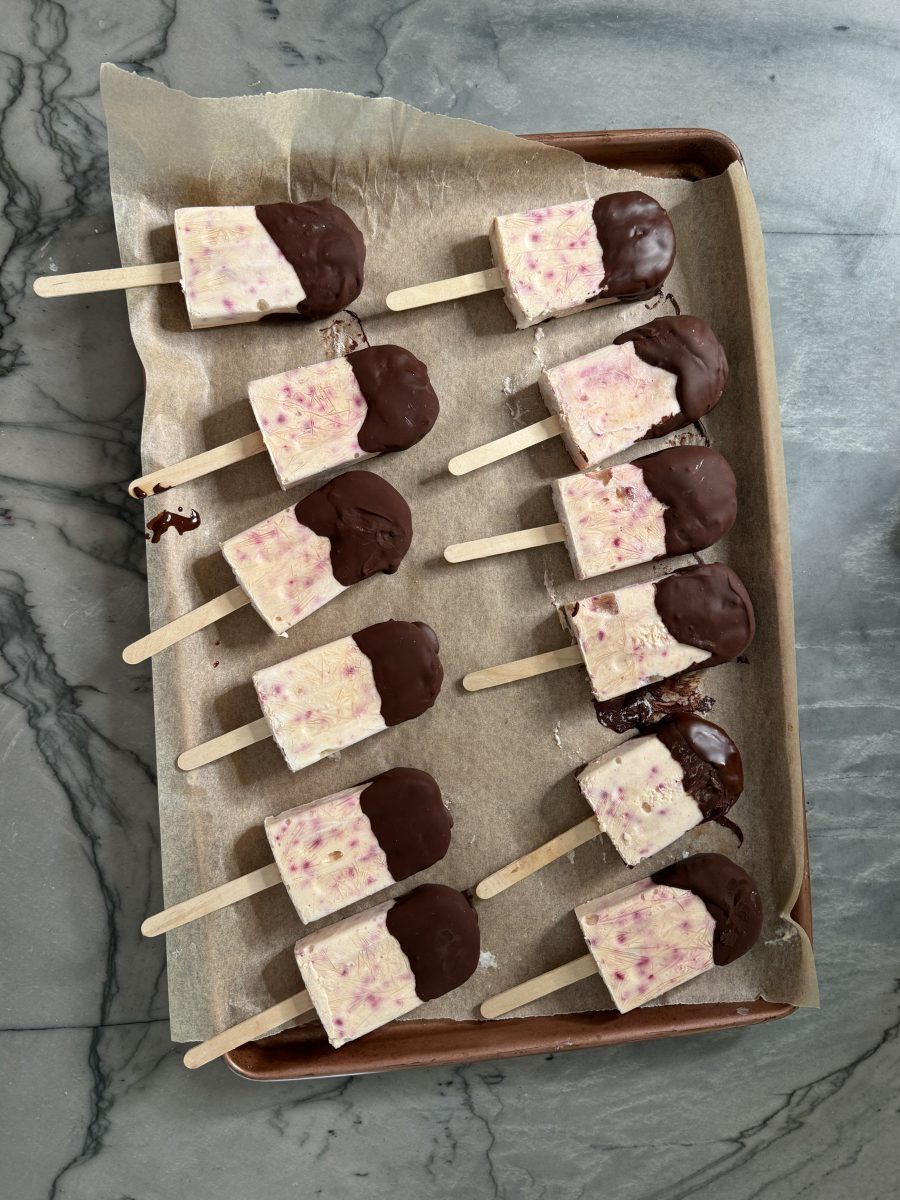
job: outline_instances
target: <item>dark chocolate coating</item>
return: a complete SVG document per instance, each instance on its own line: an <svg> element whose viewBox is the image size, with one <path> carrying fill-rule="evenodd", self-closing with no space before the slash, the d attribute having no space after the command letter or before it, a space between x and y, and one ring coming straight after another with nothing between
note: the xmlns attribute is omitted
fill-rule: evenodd
<svg viewBox="0 0 900 1200"><path fill-rule="evenodd" d="M354 641L371 662L375 683L381 699L381 714L387 726L393 726L419 716L432 706L440 691L443 679L443 669L438 655L439 645L435 632L425 623L390 620L369 626L353 635Z"/></svg>
<svg viewBox="0 0 900 1200"><path fill-rule="evenodd" d="M755 621L752 604L744 586L735 573L721 562L683 568L664 577L655 583L655 607L667 629L678 642L709 651L712 657L701 665L712 666L734 658L746 649L755 634Z"/></svg>
<svg viewBox="0 0 900 1200"><path fill-rule="evenodd" d="M354 470L339 475L300 501L295 508L296 520L318 535L329 539L332 571L338 582L347 587L379 572L394 573L408 551L412 536L411 510L401 495L381 477L368 471Z"/></svg>
<svg viewBox="0 0 900 1200"><path fill-rule="evenodd" d="M391 450L403 450L417 443L431 430L439 413L438 399L430 383L426 365L404 348L390 344L366 348L350 353L347 358L366 402L367 414L356 438L362 449L369 453L380 453Z"/></svg>
<svg viewBox="0 0 900 1200"><path fill-rule="evenodd" d="M667 507L664 516L666 553L670 555L682 554L707 548L719 540L732 527L737 513L736 480L730 465L721 454L710 448L694 446L677 446L640 458L632 464L642 470L644 481L652 494Z"/></svg>
<svg viewBox="0 0 900 1200"><path fill-rule="evenodd" d="M313 320L333 315L346 307L358 297L363 285L366 250L362 234L346 212L327 199L299 203L280 202L255 206L256 216L296 273L306 296L297 306L298 313L306 319Z"/></svg>
<svg viewBox="0 0 900 1200"><path fill-rule="evenodd" d="M682 786L693 798L702 812L704 821L715 821L734 831L742 843L744 834L726 816L743 791L743 765L737 746L725 731L713 723L691 714L682 714L661 724L653 731L682 769Z"/></svg>
<svg viewBox="0 0 900 1200"><path fill-rule="evenodd" d="M699 318L687 315L658 318L621 334L614 339L614 344L633 343L636 355L649 365L665 370L676 376L676 395L681 412L649 428L644 436L648 438L661 436L697 420L711 410L721 398L728 376L728 365L724 350L710 327Z"/></svg>
<svg viewBox="0 0 900 1200"><path fill-rule="evenodd" d="M743 869L721 854L703 853L681 860L652 875L653 882L690 891L702 900L715 922L713 957L716 965L725 965L736 960L749 951L759 938L762 926L762 903L754 881Z"/></svg>
<svg viewBox="0 0 900 1200"><path fill-rule="evenodd" d="M375 777L365 788L360 797L360 808L369 821L373 833L386 857L388 870L395 881L401 881L441 860L449 848L453 821L443 802L440 789L431 775L424 771L403 767L391 769Z"/></svg>
<svg viewBox="0 0 900 1200"><path fill-rule="evenodd" d="M666 278L674 262L676 245L674 228L666 211L656 200L639 190L615 193L599 198L594 205L592 214L603 256L604 277L598 295L629 299L643 299L652 294Z"/></svg>
<svg viewBox="0 0 900 1200"><path fill-rule="evenodd" d="M462 985L474 972L478 965L480 952L480 937L477 917L471 904L462 893L442 885L424 884L396 900L386 915L386 929L397 941L409 961L415 980L415 992L424 1001L439 997Z"/></svg>

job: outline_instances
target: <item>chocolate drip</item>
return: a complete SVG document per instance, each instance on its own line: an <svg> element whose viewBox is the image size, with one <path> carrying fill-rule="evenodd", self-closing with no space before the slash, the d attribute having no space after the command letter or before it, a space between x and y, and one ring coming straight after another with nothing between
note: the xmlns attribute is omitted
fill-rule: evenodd
<svg viewBox="0 0 900 1200"><path fill-rule="evenodd" d="M666 278L674 262L676 245L674 228L666 211L656 200L641 191L618 192L599 198L594 205L592 214L603 256L604 277L598 295L637 300L649 297Z"/></svg>
<svg viewBox="0 0 900 1200"><path fill-rule="evenodd" d="M715 921L713 956L716 965L725 965L741 957L757 942L762 926L762 903L754 881L746 872L725 856L706 852L678 861L651 876L654 882L666 886L688 890L700 898Z"/></svg>
<svg viewBox="0 0 900 1200"><path fill-rule="evenodd" d="M693 798L702 812L704 821L716 821L735 832L741 845L744 833L725 816L743 791L743 770L741 757L737 747L728 734L718 726L699 717L685 714L677 716L659 726L654 732L682 769L682 786Z"/></svg>
<svg viewBox="0 0 900 1200"><path fill-rule="evenodd" d="M453 822L449 812L443 803L440 788L431 775L424 771L408 768L394 768L377 776L367 785L360 798L360 808L368 819L373 833L386 857L388 870L395 881L400 881L434 864L444 857L449 847Z"/></svg>
<svg viewBox="0 0 900 1200"><path fill-rule="evenodd" d="M728 365L724 350L708 325L699 318L687 315L658 318L634 329L624 332L614 339L614 344L633 343L636 355L649 365L665 370L676 376L676 395L681 412L654 425L644 434L646 438L658 437L698 420L718 403L728 378Z"/></svg>
<svg viewBox="0 0 900 1200"><path fill-rule="evenodd" d="M703 674L695 670L688 670L675 677L647 685L623 696L602 702L593 701L598 721L607 728L619 733L656 724L668 716L691 713L704 713L710 711L715 703L711 696L700 691L699 683Z"/></svg>
<svg viewBox="0 0 900 1200"><path fill-rule="evenodd" d="M366 250L361 232L343 209L325 199L301 203L280 202L255 206L256 216L296 273L306 296L297 306L298 313L306 319L313 320L329 316L345 308L357 298L362 288Z"/></svg>
<svg viewBox="0 0 900 1200"><path fill-rule="evenodd" d="M388 911L386 918L386 929L397 941L409 961L415 980L415 992L423 1002L436 998L460 986L473 974L479 962L480 944L478 921L474 908L462 893L443 885L425 884L397 899Z"/></svg>
<svg viewBox="0 0 900 1200"><path fill-rule="evenodd" d="M369 453L380 453L390 450L403 450L417 443L432 429L439 412L439 401L430 383L426 365L404 348L389 344L362 349L349 354L347 358L366 402L367 414L356 437L362 449Z"/></svg>
<svg viewBox="0 0 900 1200"><path fill-rule="evenodd" d="M145 538L153 544L158 543L163 535L170 529L174 529L179 535L192 531L199 527L201 523L201 518L197 510L192 510L190 514L184 514L180 508L177 513L165 509L153 517L145 524L150 533L145 534Z"/></svg>
<svg viewBox="0 0 900 1200"><path fill-rule="evenodd" d="M755 620L751 601L741 581L731 569L719 562L684 568L666 576L655 583L655 605L660 617L673 637L680 643L709 651L712 657L701 665L711 666L733 659L749 645L755 633Z"/></svg>
<svg viewBox="0 0 900 1200"><path fill-rule="evenodd" d="M295 508L296 520L318 535L329 539L332 571L338 582L346 587L380 572L395 573L408 550L412 536L411 513L406 501L390 484L374 473L356 470L341 474L300 501Z"/></svg>
<svg viewBox="0 0 900 1200"><path fill-rule="evenodd" d="M692 446L678 446L637 459L632 465L641 469L647 487L658 500L667 506L664 516L666 553L672 555L705 549L718 541L733 525L737 513L736 482L733 471L725 458L714 449Z"/></svg>
<svg viewBox="0 0 900 1200"><path fill-rule="evenodd" d="M381 715L387 726L393 726L419 716L432 706L440 691L443 679L443 671L438 654L439 642L432 628L425 623L390 620L369 626L353 635L354 641L371 662L375 683L381 699Z"/></svg>

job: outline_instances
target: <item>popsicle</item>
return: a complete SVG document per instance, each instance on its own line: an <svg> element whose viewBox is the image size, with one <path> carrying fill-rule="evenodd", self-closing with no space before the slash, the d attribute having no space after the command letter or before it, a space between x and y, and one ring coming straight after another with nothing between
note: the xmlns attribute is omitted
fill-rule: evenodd
<svg viewBox="0 0 900 1200"><path fill-rule="evenodd" d="M434 704L443 680L437 635L425 623L388 620L256 672L252 679L264 717L180 754L177 765L186 771L205 765L252 744L273 737L291 771L297 771L381 731L421 715Z"/></svg>
<svg viewBox="0 0 900 1200"><path fill-rule="evenodd" d="M310 321L330 316L349 306L362 290L366 251L362 234L346 212L327 199L299 203L193 207L174 210L174 228L179 261L36 278L33 289L39 296L50 297L181 282L191 329L197 329L254 322L272 314L296 314Z"/></svg>
<svg viewBox="0 0 900 1200"><path fill-rule="evenodd" d="M145 920L141 928L145 936L154 936L175 929L282 882L302 921L308 924L368 897L423 870L442 859L449 847L453 822L434 777L423 771L401 767L386 771L369 781L265 819L265 830L275 862L165 910Z"/></svg>
<svg viewBox="0 0 900 1200"><path fill-rule="evenodd" d="M646 878L576 907L575 914L590 952L585 956L490 998L481 1007L482 1016L495 1018L599 972L618 1011L624 1014L715 967L735 962L755 945L762 929L762 905L754 879L724 855L708 853L682 859Z"/></svg>
<svg viewBox="0 0 900 1200"><path fill-rule="evenodd" d="M451 459L448 468L452 474L461 475L559 435L579 469L593 468L638 441L663 436L700 419L719 402L727 380L728 368L724 350L708 325L696 316L661 317L621 334L610 345L541 372L538 385L552 416Z"/></svg>
<svg viewBox="0 0 900 1200"><path fill-rule="evenodd" d="M720 727L692 714L681 714L661 724L650 735L635 737L587 764L577 777L579 787L594 815L486 878L475 890L483 900L496 895L605 832L626 865L635 866L678 840L688 830L712 820L734 831L742 844L744 834L726 816L743 791L743 771L740 753L730 736Z"/></svg>
<svg viewBox="0 0 900 1200"><path fill-rule="evenodd" d="M323 472L393 450L404 450L416 444L430 431L439 413L439 401L430 383L426 365L402 347L387 344L355 351L347 356L288 371L249 383L249 399L260 430L167 467L161 467L129 484L129 493L137 499L164 491L267 450L280 485L284 489Z"/></svg>
<svg viewBox="0 0 900 1200"><path fill-rule="evenodd" d="M592 596L564 606L558 611L578 644L466 675L463 680L465 690L476 691L570 666L586 665L595 701L602 702L699 665L714 666L734 658L747 648L756 630L751 600L737 575L722 563L713 563L683 568L659 579Z"/></svg>
<svg viewBox="0 0 900 1200"><path fill-rule="evenodd" d="M714 544L731 528L737 512L736 481L728 461L714 449L694 446L673 447L614 467L591 470L553 482L552 490L559 523L448 546L443 555L449 562L459 562L565 541L576 577L581 580L664 557L698 551Z"/></svg>
<svg viewBox="0 0 900 1200"><path fill-rule="evenodd" d="M315 1011L332 1046L337 1048L463 985L479 964L480 940L477 915L465 895L441 884L423 884L403 896L344 919L296 942L295 956L306 990L188 1050L184 1063L192 1069L269 1033L285 1022Z"/></svg>
<svg viewBox="0 0 900 1200"><path fill-rule="evenodd" d="M505 301L520 329L600 305L645 299L654 294L672 269L676 250L675 232L665 208L644 192L630 191L495 217L488 234L495 268L389 293L385 301L391 310L403 310L503 288Z"/></svg>
<svg viewBox="0 0 900 1200"><path fill-rule="evenodd" d="M140 662L249 603L274 633L285 636L290 628L353 585L380 572L395 573L412 543L411 511L402 496L379 475L359 470L338 475L295 505L226 540L220 548L239 585L124 648L123 659L130 663Z"/></svg>

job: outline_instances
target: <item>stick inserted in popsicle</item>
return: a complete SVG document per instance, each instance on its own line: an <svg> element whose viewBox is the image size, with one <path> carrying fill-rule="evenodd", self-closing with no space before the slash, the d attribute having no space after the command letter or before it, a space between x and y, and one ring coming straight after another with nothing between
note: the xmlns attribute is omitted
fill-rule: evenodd
<svg viewBox="0 0 900 1200"><path fill-rule="evenodd" d="M411 513L404 499L390 484L373 472L358 470L339 475L291 507L224 542L221 549L239 584L236 588L157 629L124 649L122 658L131 664L140 662L249 603L275 633L285 636L290 628L353 585L377 573L394 574L409 549L412 536Z"/></svg>
<svg viewBox="0 0 900 1200"><path fill-rule="evenodd" d="M199 1067L253 1039L265 1036L286 1021L315 1010L331 1045L337 1048L376 1029L467 982L478 966L480 950L479 920L464 894L442 885L425 884L394 900L349 917L296 942L295 956L306 990L189 1050L183 1060L189 1068Z"/></svg>
<svg viewBox="0 0 900 1200"><path fill-rule="evenodd" d="M439 414L439 401L430 383L426 365L401 346L387 345L363 348L348 355L250 382L247 392L260 430L168 467L162 467L130 483L128 491L136 499L177 486L268 450L279 484L284 489L330 469L351 464L385 452L404 450L416 444L431 430Z"/></svg>
<svg viewBox="0 0 900 1200"><path fill-rule="evenodd" d="M51 297L181 282L191 328L196 329L254 322L272 314L296 314L311 321L335 314L354 301L362 289L366 248L360 231L344 210L326 199L301 203L283 202L257 205L193 207L175 210L173 221L179 262L39 277L33 284L37 295Z"/></svg>
<svg viewBox="0 0 900 1200"><path fill-rule="evenodd" d="M735 658L749 646L756 628L751 600L737 575L722 563L713 563L684 568L656 580L585 598L559 610L578 644L466 675L462 686L472 692L579 664L586 665L594 697L599 703L677 674L694 666L712 666Z"/></svg>
<svg viewBox="0 0 900 1200"><path fill-rule="evenodd" d="M177 765L185 771L210 763L248 746L273 736L291 771L297 771L385 729L420 716L434 704L444 680L436 632L424 623L388 620L255 673L252 679L264 717L180 754Z"/></svg>
<svg viewBox="0 0 900 1200"><path fill-rule="evenodd" d="M642 440L663 436L701 418L719 402L727 380L728 368L724 350L707 324L695 316L661 317L619 335L611 345L541 372L538 386L553 416L453 458L447 467L454 476L464 474L559 435L579 470L597 467L614 454Z"/></svg>
<svg viewBox="0 0 900 1200"><path fill-rule="evenodd" d="M715 967L729 964L746 954L757 942L762 928L762 905L754 879L729 859L721 854L700 854L678 861L648 877L574 909L590 954L490 998L481 1005L481 1014L489 1019L501 1016L599 972L618 1011L624 1014Z"/></svg>
<svg viewBox="0 0 900 1200"><path fill-rule="evenodd" d="M424 771L403 767L390 769L367 782L265 819L265 829L275 862L171 907L145 920L141 928L145 936L153 936L173 930L282 882L302 921L308 924L372 895L423 870L442 859L449 848L453 823L435 779Z"/></svg>
<svg viewBox="0 0 900 1200"><path fill-rule="evenodd" d="M743 791L743 771L740 753L729 735L718 726L692 714L679 715L657 726L651 734L631 739L588 764L576 777L581 791L595 815L484 879L475 890L480 899L493 897L600 834L605 833L626 865L635 866L675 842L687 831L707 821L719 822L734 831L742 844L743 834L726 816Z"/></svg>
<svg viewBox="0 0 900 1200"><path fill-rule="evenodd" d="M560 523L449 546L444 553L449 562L460 562L565 541L576 577L581 580L661 558L698 551L713 545L731 528L737 512L736 481L727 460L712 448L685 446L671 448L613 467L587 471L555 481L551 488Z"/></svg>
<svg viewBox="0 0 900 1200"><path fill-rule="evenodd" d="M649 298L668 276L675 258L675 232L666 210L645 192L631 191L495 217L489 235L495 268L392 292L385 298L388 308L399 311L501 289L520 330L552 317L560 317L600 305Z"/></svg>

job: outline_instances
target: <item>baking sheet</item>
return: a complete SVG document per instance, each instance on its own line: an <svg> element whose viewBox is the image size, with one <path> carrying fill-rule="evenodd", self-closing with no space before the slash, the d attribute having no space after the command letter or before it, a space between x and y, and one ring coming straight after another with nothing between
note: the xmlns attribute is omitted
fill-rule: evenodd
<svg viewBox="0 0 900 1200"><path fill-rule="evenodd" d="M246 610L165 653L154 666L166 900L173 903L268 861L261 818L402 763L427 768L439 779L455 819L454 845L429 878L464 887L585 816L573 770L619 740L595 722L584 671L577 669L471 696L458 685L464 671L564 644L550 599L570 599L611 585L574 585L563 546L452 567L439 558L445 543L553 521L548 480L572 470L562 446L553 442L457 481L444 472L448 457L546 414L533 384L542 361L559 363L672 306L668 298L649 313L643 304L598 310L519 333L497 294L407 314L385 314L380 298L394 287L476 269L489 263L485 232L491 214L639 185L669 207L679 238L679 259L665 289L683 308L711 320L728 351L732 373L726 400L707 422L712 441L733 461L741 490L740 520L716 554L742 574L756 605L759 631L747 662L709 671L702 684L717 701L711 715L733 733L744 754L749 787L734 814L748 835L740 852L727 832L706 826L651 862L648 870L686 851L715 848L731 854L757 877L768 912L763 940L749 956L669 994L667 1002L747 1001L816 1002L809 940L787 917L801 883L803 837L790 626L789 567L772 436L762 419L736 195L744 184L732 174L699 183L637 179L475 124L422 114L396 102L314 91L199 101L106 66L101 84L109 123L112 188L123 263L173 258L172 209L187 203L239 203L330 194L362 227L369 249L366 287L353 315L315 328L292 323L190 333L176 287L131 292L131 327L149 378L143 447L145 471L252 430L246 380L336 353L364 333L372 343L399 341L428 362L443 408L437 428L418 448L373 463L411 502L417 534L401 573L353 589L280 640ZM441 635L447 683L433 712L292 777L273 744L268 742L186 776L172 765L178 751L259 715L249 679L253 670L387 616L429 620ZM273 890L169 936L169 972L173 1038L201 1038L289 994L299 986L289 947L301 928L284 892ZM626 881L630 874L600 838L480 909L485 963L465 988L421 1011L421 1016L469 1019L484 996L584 952L571 907ZM170 534L148 552L153 627L232 585L217 542L286 504L261 457L168 494L165 507L197 508L204 523L181 541ZM571 1012L610 1006L599 978L560 993L522 1012ZM660 572L640 567L615 578L616 586ZM148 517L163 506L163 498L147 501Z"/></svg>

